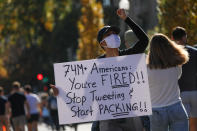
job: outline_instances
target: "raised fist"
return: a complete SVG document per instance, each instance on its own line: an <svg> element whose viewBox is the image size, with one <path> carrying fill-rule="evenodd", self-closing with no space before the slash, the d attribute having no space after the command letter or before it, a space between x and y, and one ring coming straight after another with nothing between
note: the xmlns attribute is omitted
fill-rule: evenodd
<svg viewBox="0 0 197 131"><path fill-rule="evenodd" d="M125 20L127 16L126 13L127 12L123 9L117 9L117 14L121 19Z"/></svg>

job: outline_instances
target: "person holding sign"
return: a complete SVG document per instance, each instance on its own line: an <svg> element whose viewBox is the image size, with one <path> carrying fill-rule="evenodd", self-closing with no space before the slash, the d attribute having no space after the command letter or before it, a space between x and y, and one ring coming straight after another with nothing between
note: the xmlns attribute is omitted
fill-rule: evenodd
<svg viewBox="0 0 197 131"><path fill-rule="evenodd" d="M105 26L101 29L99 31L97 36L97 40L100 46L104 49L105 53L97 58L103 58L120 56L127 55L142 53L144 52L148 44L149 40L145 32L127 15L124 9L118 9L117 11L117 15L123 20L124 20L127 25L132 29L136 36L137 36L138 40L134 46L124 50L119 50L118 48L120 47L121 41L119 36L120 30L118 27L114 26ZM99 124L94 123L93 125L99 126L99 129L97 130L104 131L129 131L133 130L132 126L129 120L131 119L122 118L124 119L105 120L101 121L99 121ZM59 91L58 90L54 85L50 85L53 90L55 95L58 95Z"/></svg>
<svg viewBox="0 0 197 131"><path fill-rule="evenodd" d="M99 58L113 57L118 56L128 55L142 53L144 52L148 44L149 39L145 32L132 20L127 16L125 10L123 9L118 9L117 11L117 15L128 24L128 26L132 29L136 36L137 36L138 40L134 46L124 50L119 50L118 48L120 47L121 41L119 36L120 30L118 27L114 26L105 26L101 29L99 31L97 36L97 40L102 48L104 49L105 53L105 54L100 56Z"/></svg>
<svg viewBox="0 0 197 131"><path fill-rule="evenodd" d="M101 29L99 31L97 37L97 39L101 47L104 49L105 53L104 55L99 56L99 58L103 58L120 56L127 55L142 53L144 52L148 44L149 39L148 38L145 32L129 17L127 15L124 9L118 9L117 11L117 15L128 24L128 25L133 31L136 36L137 36L138 40L135 45L127 49L123 50L119 50L118 48L120 47L121 41L119 36L117 35L120 33L120 29L118 27L114 26L105 26ZM100 121L99 124L99 130L102 131L120 131L124 130L125 131L129 131L133 130L133 128L130 122L131 122L129 118L125 119L120 119L110 120ZM92 127L96 126L94 122Z"/></svg>
<svg viewBox="0 0 197 131"><path fill-rule="evenodd" d="M153 114L150 118L151 127L152 131L169 131L184 131L188 131L188 116L182 102L180 95L180 91L178 83L178 80L181 76L182 68L181 70L181 65L185 64L188 60L188 53L182 46L177 44L172 41L166 36L162 34L157 34L152 37L150 44L150 50L147 58L147 62L148 70L147 68L149 83L151 97L152 109Z"/></svg>
<svg viewBox="0 0 197 131"><path fill-rule="evenodd" d="M190 59L189 60L186 64L183 65L182 70L182 75L180 79L179 80L179 84L181 93L181 97L184 105L189 116L189 123L190 131L197 131L197 101L196 103L197 97L197 49L193 48L193 47L188 45L187 42L187 34L186 30L182 27L178 27L180 26L173 28L172 35L172 40L173 40L178 44L184 46L187 50L189 54Z"/></svg>

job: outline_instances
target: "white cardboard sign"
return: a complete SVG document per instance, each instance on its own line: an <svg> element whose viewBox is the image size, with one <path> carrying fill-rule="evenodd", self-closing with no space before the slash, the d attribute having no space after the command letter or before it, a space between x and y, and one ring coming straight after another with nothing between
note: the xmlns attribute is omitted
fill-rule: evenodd
<svg viewBox="0 0 197 131"><path fill-rule="evenodd" d="M135 55L130 55L99 59L88 60L71 62L59 63L54 64L55 80L56 85L59 90L59 95L57 96L59 120L60 124L66 124L77 123L100 120L115 119L122 118L139 116L152 114L152 111L150 97L148 82L147 70L145 62L145 54L137 54Z"/></svg>

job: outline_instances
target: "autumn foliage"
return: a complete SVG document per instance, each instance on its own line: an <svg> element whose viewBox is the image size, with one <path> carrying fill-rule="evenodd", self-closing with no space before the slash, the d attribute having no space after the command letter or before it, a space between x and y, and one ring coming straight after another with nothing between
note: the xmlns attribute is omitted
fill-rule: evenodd
<svg viewBox="0 0 197 131"><path fill-rule="evenodd" d="M171 33L172 29L176 26L180 26L184 27L187 31L188 35L188 44L193 45L197 43L197 32L196 34L197 26L197 1L195 0L159 0L159 24L162 32L168 35L169 36L171 36Z"/></svg>
<svg viewBox="0 0 197 131"><path fill-rule="evenodd" d="M8 73L7 75L7 70L5 69L3 65L2 60L0 60L0 79L5 78L7 78Z"/></svg>
<svg viewBox="0 0 197 131"><path fill-rule="evenodd" d="M101 50L102 50L98 44L97 39L97 34L99 29L103 27L103 12L101 3L97 2L95 1L97 0L81 0L82 7L81 10L82 15L81 16L79 21L78 22L79 35L80 37L78 41L79 41L79 46L77 52L77 59L79 60L92 59L98 57L98 56L101 52Z"/></svg>
<svg viewBox="0 0 197 131"><path fill-rule="evenodd" d="M53 82L54 77L53 72L53 63L61 62L70 60L74 59L75 53L71 54L71 53L76 51L77 41L78 36L76 23L79 18L80 12L80 7L75 6L79 3L79 0L22 0L18 1L14 0L1 0L0 3L0 45L0 86L4 86L8 87L10 86L5 84L15 80L19 81L23 84L24 83L32 84L32 86L36 85L36 86L40 85L36 78L37 73L42 73L49 78L49 81ZM71 52L69 55L68 52Z"/></svg>

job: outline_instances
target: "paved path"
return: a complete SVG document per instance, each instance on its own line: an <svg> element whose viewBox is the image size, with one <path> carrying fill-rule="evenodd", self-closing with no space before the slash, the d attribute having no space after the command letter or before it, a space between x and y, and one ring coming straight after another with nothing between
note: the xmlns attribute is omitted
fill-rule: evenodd
<svg viewBox="0 0 197 131"><path fill-rule="evenodd" d="M86 123L88 124L79 124L77 127L77 131L91 131L91 123ZM52 129L51 128L46 126L46 125L42 123L43 124L39 124L38 129L38 131L52 131ZM74 128L72 128L68 126L66 126L66 130L64 131L75 131Z"/></svg>
<svg viewBox="0 0 197 131"><path fill-rule="evenodd" d="M93 124L89 123L85 123L87 124L80 124L77 126L77 130L76 131L91 131L91 125ZM38 131L52 131L52 128L51 127L46 125L47 124L41 123L38 125ZM74 127L66 126L65 127L65 131L75 131L75 129ZM27 129L27 126L25 126L25 131L29 131ZM12 127L11 130L12 131L13 131ZM62 131L64 130L59 130Z"/></svg>

